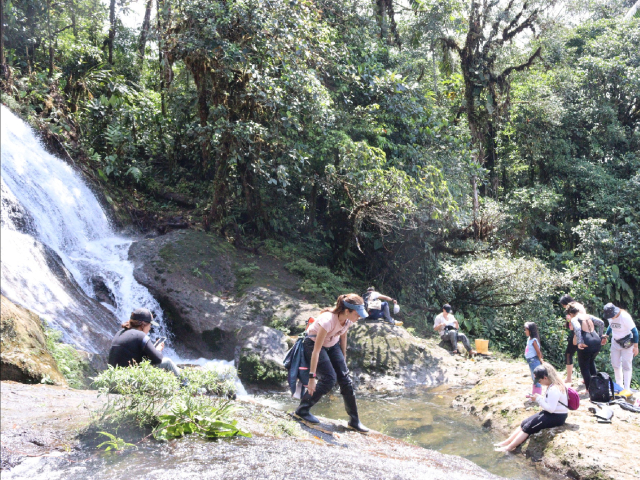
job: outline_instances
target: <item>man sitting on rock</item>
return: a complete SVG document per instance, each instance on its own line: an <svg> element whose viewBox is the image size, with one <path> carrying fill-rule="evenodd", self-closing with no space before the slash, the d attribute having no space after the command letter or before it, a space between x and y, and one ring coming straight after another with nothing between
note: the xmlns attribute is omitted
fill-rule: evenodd
<svg viewBox="0 0 640 480"><path fill-rule="evenodd" d="M375 320L383 318L384 321L392 325L399 326L403 325L403 322L394 320L391 316L389 306L389 302L393 302L394 306L394 311L397 306L397 300L387 296L383 295L375 290L374 286L368 288L367 292L363 296L365 307L369 316L364 320Z"/></svg>
<svg viewBox="0 0 640 480"><path fill-rule="evenodd" d="M472 348L466 335L459 332L459 325L453 314L451 314L452 308L448 303L442 306L442 313L436 316L434 322L434 330L439 332L442 341L450 341L452 348L452 353L457 354L458 350L457 344L459 339L471 357L476 353Z"/></svg>
<svg viewBox="0 0 640 480"><path fill-rule="evenodd" d="M121 325L122 329L113 337L108 359L108 364L114 367L125 367L140 363L147 358L156 367L164 369L171 372L179 378L181 374L180 370L170 358L164 357L161 352L164 348L164 342L156 346L151 342L148 334L152 325L159 326L153 319L152 313L148 309L140 308L133 311L129 320Z"/></svg>

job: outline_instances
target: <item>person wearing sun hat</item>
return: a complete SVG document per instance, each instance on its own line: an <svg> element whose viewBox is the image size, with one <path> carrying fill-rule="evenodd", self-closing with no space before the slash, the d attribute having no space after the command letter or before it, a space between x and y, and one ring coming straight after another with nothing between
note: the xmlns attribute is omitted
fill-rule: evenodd
<svg viewBox="0 0 640 480"><path fill-rule="evenodd" d="M638 345L639 335L633 319L629 313L611 303L604 305L604 319L609 320L609 325L607 329L606 334L603 338L603 345L611 335L611 363L614 370L616 383L628 391L631 386L633 357L638 356Z"/></svg>
<svg viewBox="0 0 640 480"><path fill-rule="evenodd" d="M148 309L138 308L131 313L130 319L121 325L122 329L114 336L109 353L108 364L114 367L126 367L141 363L145 359L150 361L153 366L170 371L180 378L181 371L169 357L163 357L164 342L155 347L148 334L153 326L160 326L153 319L153 315Z"/></svg>
<svg viewBox="0 0 640 480"><path fill-rule="evenodd" d="M357 431L364 433L370 431L359 421L355 394L346 363L347 332L351 326L360 319L368 316L364 306L364 300L355 293L338 296L335 307L324 309L315 321L307 330L307 336L303 343L304 353L309 366L309 383L298 407L295 412L296 416L310 423L319 423L319 420L309 411L315 404L338 383L344 401L345 409L350 418L348 426Z"/></svg>

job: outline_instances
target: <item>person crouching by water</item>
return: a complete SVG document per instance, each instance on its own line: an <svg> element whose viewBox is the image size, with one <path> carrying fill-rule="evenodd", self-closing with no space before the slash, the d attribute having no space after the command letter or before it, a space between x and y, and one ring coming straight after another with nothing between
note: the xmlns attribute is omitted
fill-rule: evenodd
<svg viewBox="0 0 640 480"><path fill-rule="evenodd" d="M346 363L347 331L358 319L367 317L363 299L357 295L353 293L339 296L335 307L324 309L313 324L309 328L303 344L305 357L309 364L309 377L308 391L302 398L299 406L295 412L296 416L310 423L319 423L318 419L310 413L310 409L327 393L338 383L344 402L346 411L350 418L348 426L357 431L364 433L369 431L359 420L354 390Z"/></svg>
<svg viewBox="0 0 640 480"><path fill-rule="evenodd" d="M546 395L534 394L530 396L543 410L523 420L520 426L514 430L510 437L501 443L495 444L496 450L508 452L512 451L525 441L531 435L545 429L561 426L565 423L568 415L568 401L567 388L562 379L553 366L545 361L534 369L534 376L536 381L547 387Z"/></svg>
<svg viewBox="0 0 640 480"><path fill-rule="evenodd" d="M169 357L163 357L161 352L164 348L164 342L155 347L148 336L151 326L160 326L153 319L152 313L148 309L140 308L133 311L129 320L121 325L122 329L114 336L109 353L108 364L114 367L125 367L141 363L144 359L148 359L156 367L168 370L180 378L181 371Z"/></svg>

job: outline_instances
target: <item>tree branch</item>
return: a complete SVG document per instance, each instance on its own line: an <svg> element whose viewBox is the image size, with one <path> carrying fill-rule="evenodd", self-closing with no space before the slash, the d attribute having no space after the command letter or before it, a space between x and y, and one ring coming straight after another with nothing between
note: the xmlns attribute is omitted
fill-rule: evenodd
<svg viewBox="0 0 640 480"><path fill-rule="evenodd" d="M497 81L499 85L503 85L505 80L511 73L525 70L531 66L536 58L540 56L541 51L541 47L538 47L536 50L529 58L526 62L517 66L512 66L507 68L497 77Z"/></svg>

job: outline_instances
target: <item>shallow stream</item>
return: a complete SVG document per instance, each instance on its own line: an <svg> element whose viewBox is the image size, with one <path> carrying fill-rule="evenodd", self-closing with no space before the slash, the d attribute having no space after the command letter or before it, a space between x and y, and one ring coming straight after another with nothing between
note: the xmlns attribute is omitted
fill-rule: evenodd
<svg viewBox="0 0 640 480"><path fill-rule="evenodd" d="M557 478L537 469L521 454L506 454L494 451L493 444L505 439L495 433L481 427L476 419L464 415L450 407L455 391L447 386L414 391L410 394L362 397L358 399L359 418L368 427L399 439L442 453L461 456L468 459L492 473L503 477L521 480L539 480ZM312 413L329 418L348 420L340 394L335 390L332 395L325 398L313 408ZM287 394L259 395L267 404L289 411L295 409L298 403Z"/></svg>

